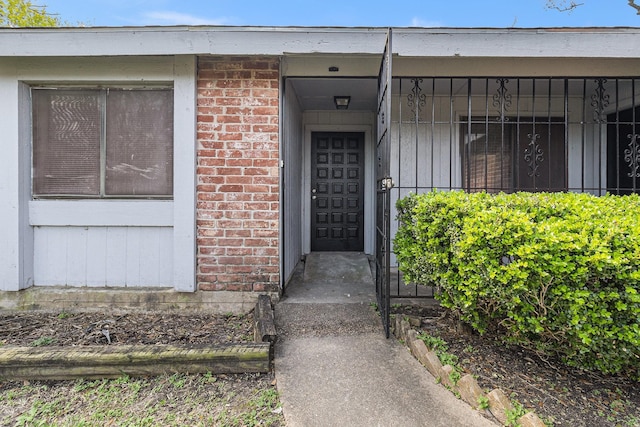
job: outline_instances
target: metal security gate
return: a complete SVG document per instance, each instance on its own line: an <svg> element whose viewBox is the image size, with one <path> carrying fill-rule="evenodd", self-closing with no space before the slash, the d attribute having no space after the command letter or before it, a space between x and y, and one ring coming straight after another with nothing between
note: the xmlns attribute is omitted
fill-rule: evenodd
<svg viewBox="0 0 640 427"><path fill-rule="evenodd" d="M377 134L376 154L377 158L376 179L376 289L378 304L385 333L388 339L390 332L390 268L391 232L390 228L391 218L391 190L394 184L390 175L391 137L390 133L391 123L391 87L392 71L391 30L389 29L380 69L378 85Z"/></svg>

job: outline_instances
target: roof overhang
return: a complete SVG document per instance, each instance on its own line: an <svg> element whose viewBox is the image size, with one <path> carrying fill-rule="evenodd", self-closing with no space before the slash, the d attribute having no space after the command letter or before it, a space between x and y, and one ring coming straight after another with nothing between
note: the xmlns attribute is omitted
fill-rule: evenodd
<svg viewBox="0 0 640 427"><path fill-rule="evenodd" d="M256 55L275 56L324 55L381 55L388 28L288 27L234 27L181 26L177 27L89 27L67 28L0 28L0 57L45 57L184 55ZM640 28L617 28L538 28L532 29L510 28L393 28L393 54L400 57L463 58L494 57L525 58L640 58Z"/></svg>

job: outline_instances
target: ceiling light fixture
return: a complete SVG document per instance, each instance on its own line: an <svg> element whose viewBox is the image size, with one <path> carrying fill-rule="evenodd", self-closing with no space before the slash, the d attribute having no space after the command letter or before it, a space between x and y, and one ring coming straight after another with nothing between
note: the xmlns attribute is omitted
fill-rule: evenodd
<svg viewBox="0 0 640 427"><path fill-rule="evenodd" d="M348 108L350 101L351 96L334 96L334 103L336 107L336 109L343 110L349 109Z"/></svg>

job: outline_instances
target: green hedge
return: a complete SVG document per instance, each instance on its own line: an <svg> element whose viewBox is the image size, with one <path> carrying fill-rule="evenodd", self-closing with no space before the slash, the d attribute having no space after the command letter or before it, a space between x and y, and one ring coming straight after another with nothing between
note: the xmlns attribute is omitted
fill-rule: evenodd
<svg viewBox="0 0 640 427"><path fill-rule="evenodd" d="M506 342L517 344L545 354L560 356L570 365L608 373L623 373L640 380L640 199L637 195L596 197L585 194L561 193L523 193L490 195L485 193L433 192L428 194L410 195L397 203L401 226L394 240L394 250L406 282L437 286L440 303L456 312L481 334L490 329L500 333Z"/></svg>

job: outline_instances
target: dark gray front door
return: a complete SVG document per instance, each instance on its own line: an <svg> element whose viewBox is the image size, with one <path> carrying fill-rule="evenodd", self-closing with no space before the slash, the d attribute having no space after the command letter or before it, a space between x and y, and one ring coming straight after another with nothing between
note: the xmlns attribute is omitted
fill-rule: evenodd
<svg viewBox="0 0 640 427"><path fill-rule="evenodd" d="M363 191L364 159L364 134L351 132L318 132L312 134L311 169L312 173L311 186L312 207L311 216L311 251L364 251L363 227L364 211Z"/></svg>

